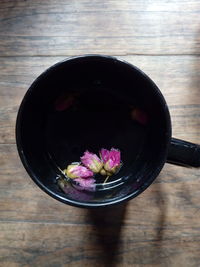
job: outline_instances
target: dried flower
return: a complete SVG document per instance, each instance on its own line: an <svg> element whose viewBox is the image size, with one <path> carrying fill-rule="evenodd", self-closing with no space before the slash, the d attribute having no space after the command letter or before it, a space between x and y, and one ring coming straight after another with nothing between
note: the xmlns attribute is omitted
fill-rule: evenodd
<svg viewBox="0 0 200 267"><path fill-rule="evenodd" d="M143 110L136 108L135 108L131 111L131 115L132 119L138 122L143 125L146 125L148 121L148 117L146 113L146 112L143 111Z"/></svg>
<svg viewBox="0 0 200 267"><path fill-rule="evenodd" d="M76 181L78 184L78 189L83 190L94 191L95 189L95 180L92 178L78 178L73 180Z"/></svg>
<svg viewBox="0 0 200 267"><path fill-rule="evenodd" d="M109 175L116 173L116 172L119 168L121 164L121 158L120 151L117 149L112 148L110 151L106 149L101 149L100 153L101 159L102 159L104 164L104 168L107 172L107 175L111 176Z"/></svg>
<svg viewBox="0 0 200 267"><path fill-rule="evenodd" d="M95 173L99 173L101 170L103 166L103 163L99 157L95 154L88 151L87 150L81 158L81 161L84 165Z"/></svg>
<svg viewBox="0 0 200 267"><path fill-rule="evenodd" d="M116 173L119 169L121 165L121 154L120 150L113 148L110 149L112 150L102 149L101 148L100 154L100 158L95 154L88 151L85 151L83 156L81 158L81 162L77 163L73 163L67 166L67 168L63 171L67 176L69 178L73 179L73 183L72 181L73 186L80 190L95 191L96 186L95 183L95 179L92 177L96 174L94 173L99 173L103 176L106 176L104 183L106 183L110 176L111 176ZM60 187L64 186L61 183ZM65 187L63 187L64 191Z"/></svg>
<svg viewBox="0 0 200 267"><path fill-rule="evenodd" d="M64 172L68 177L73 179L78 178L91 178L93 176L93 172L85 167L80 165L81 164L70 164L72 165L68 165L67 169L64 170Z"/></svg>
<svg viewBox="0 0 200 267"><path fill-rule="evenodd" d="M65 93L61 95L56 99L55 106L56 111L63 111L69 108L75 104L76 100L75 96L71 94L72 95L68 94Z"/></svg>

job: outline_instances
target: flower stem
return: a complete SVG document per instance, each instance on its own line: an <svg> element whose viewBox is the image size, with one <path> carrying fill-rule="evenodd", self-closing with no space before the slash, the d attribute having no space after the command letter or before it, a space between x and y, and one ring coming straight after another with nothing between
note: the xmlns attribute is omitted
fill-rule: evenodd
<svg viewBox="0 0 200 267"><path fill-rule="evenodd" d="M105 184L110 176L108 175L104 181L103 184Z"/></svg>

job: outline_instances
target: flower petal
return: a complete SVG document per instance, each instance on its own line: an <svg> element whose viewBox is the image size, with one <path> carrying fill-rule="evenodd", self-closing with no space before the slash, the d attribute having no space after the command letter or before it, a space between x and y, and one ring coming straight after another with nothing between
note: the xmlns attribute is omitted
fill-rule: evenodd
<svg viewBox="0 0 200 267"><path fill-rule="evenodd" d="M81 161L85 166L91 170L96 173L100 172L101 168L102 170L103 163L96 154L92 153L88 151L87 150L81 158Z"/></svg>
<svg viewBox="0 0 200 267"><path fill-rule="evenodd" d="M108 161L110 153L110 151L106 149L102 148L100 152L100 156L104 163L106 163Z"/></svg>
<svg viewBox="0 0 200 267"><path fill-rule="evenodd" d="M91 177L93 176L93 172L90 170L89 170L85 167L78 164L70 164L72 165L68 165L67 169L64 171L68 177L73 179L76 178L86 178Z"/></svg>
<svg viewBox="0 0 200 267"><path fill-rule="evenodd" d="M113 148L111 148L111 150L102 149L100 152L101 157L104 163L104 169L109 172L114 173L117 171L121 164L121 154L120 150Z"/></svg>

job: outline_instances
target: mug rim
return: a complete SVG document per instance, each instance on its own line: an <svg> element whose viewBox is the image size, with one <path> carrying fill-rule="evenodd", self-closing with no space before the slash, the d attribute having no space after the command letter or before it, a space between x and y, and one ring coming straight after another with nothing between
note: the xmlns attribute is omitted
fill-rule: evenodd
<svg viewBox="0 0 200 267"><path fill-rule="evenodd" d="M118 57L100 54L82 54L84 55L74 56L68 57L54 64L42 72L32 83L24 95L18 110L15 129L16 144L19 155L23 165L29 175L34 182L45 192L52 197L63 203L82 208L92 208L112 206L134 198L140 194L148 188L153 182L159 174L163 167L166 162L167 156L172 134L171 119L168 106L166 101L163 95L158 87L150 77L140 69L136 66L126 61L127 60L119 59ZM27 162L26 157L23 151L22 144L20 127L21 125L21 118L23 110L24 104L29 95L30 91L33 90L34 86L47 74L61 65L69 61L84 58L92 58L100 58L113 60L113 62L119 62L129 66L137 71L144 78L151 84L159 98L164 106L165 112L167 129L166 136L165 153L159 165L153 173L148 181L141 186L138 190L131 193L121 198L113 200L109 202L105 202L93 203L77 201L71 199L65 198L57 194L41 183L34 173L34 172Z"/></svg>

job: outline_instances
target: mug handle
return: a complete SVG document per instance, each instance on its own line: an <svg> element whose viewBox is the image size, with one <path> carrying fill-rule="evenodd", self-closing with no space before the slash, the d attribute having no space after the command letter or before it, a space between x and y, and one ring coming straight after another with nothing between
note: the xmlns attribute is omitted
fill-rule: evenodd
<svg viewBox="0 0 200 267"><path fill-rule="evenodd" d="M171 139L171 144L169 147L168 153L167 162L170 163L183 166L190 167L200 167L200 145L195 144L185 141L174 138Z"/></svg>

